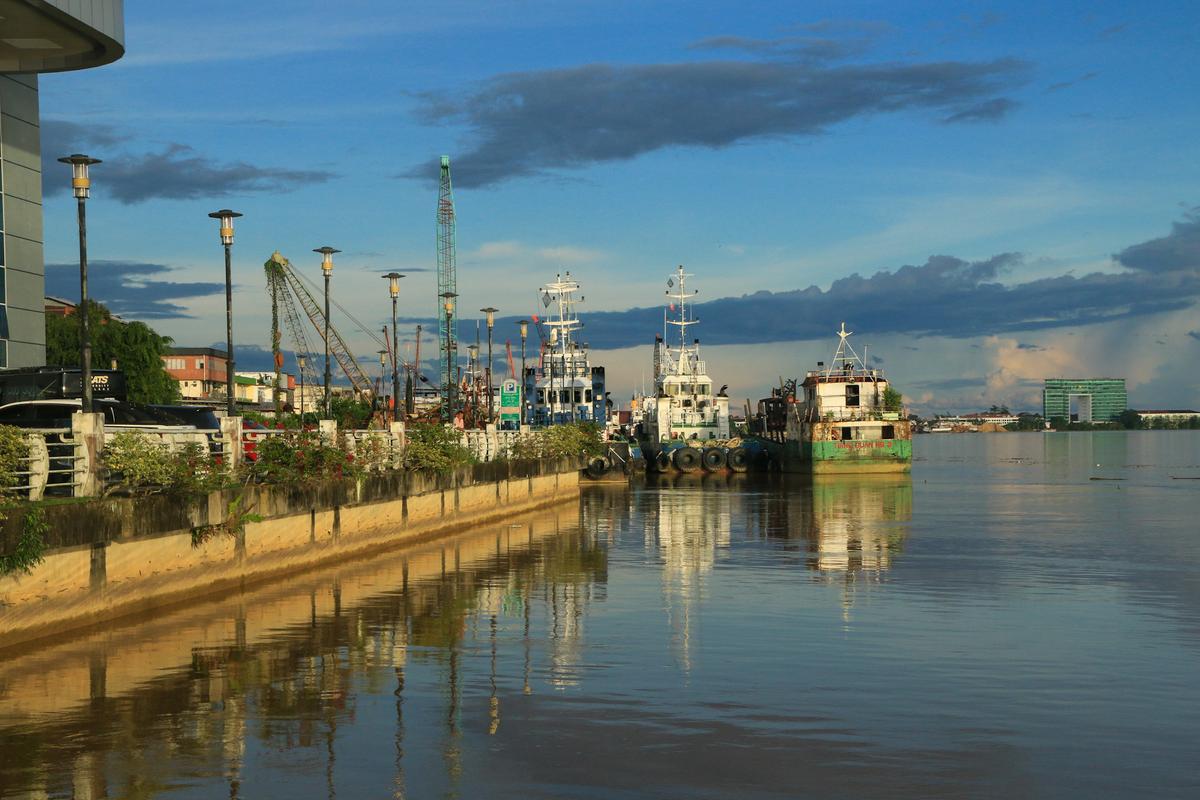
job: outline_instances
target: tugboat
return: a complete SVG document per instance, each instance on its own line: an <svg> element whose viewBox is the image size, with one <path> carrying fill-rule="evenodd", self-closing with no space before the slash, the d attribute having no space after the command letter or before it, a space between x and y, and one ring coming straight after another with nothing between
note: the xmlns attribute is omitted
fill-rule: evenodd
<svg viewBox="0 0 1200 800"><path fill-rule="evenodd" d="M829 366L819 361L816 369L807 373L797 392L796 381L789 381L760 403L753 430L764 446L771 466L786 472L817 474L906 473L910 471L912 424L903 417L899 394L893 390L881 370L868 368L848 342L851 333L842 322L837 350Z"/></svg>
<svg viewBox="0 0 1200 800"><path fill-rule="evenodd" d="M534 316L542 343L540 361L537 366L526 368L523 383L525 402L522 421L524 425L538 427L579 422L593 422L604 428L607 417L604 367L591 367L588 344L576 341L575 335L583 326L574 307L585 298L576 296L581 285L567 272L539 289L540 300L551 315L542 321Z"/></svg>
<svg viewBox="0 0 1200 800"><path fill-rule="evenodd" d="M683 472L731 470L741 472L748 468L750 458L737 440L730 440L729 400L724 387L714 392L714 382L707 372L707 365L700 357L699 338L688 342L688 328L700 321L689 317L688 302L698 293L695 289L689 294L685 284L691 276L680 266L667 282L667 295L672 301L668 308L677 315L663 321L678 328L679 343L676 347L667 343L665 334L656 336L654 352L654 394L639 398L637 434L648 467L661 472L676 470Z"/></svg>

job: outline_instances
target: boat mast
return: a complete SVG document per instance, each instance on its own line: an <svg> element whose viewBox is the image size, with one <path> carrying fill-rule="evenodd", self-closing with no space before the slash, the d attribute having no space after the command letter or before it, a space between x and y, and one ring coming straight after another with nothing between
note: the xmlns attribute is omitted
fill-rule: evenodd
<svg viewBox="0 0 1200 800"><path fill-rule="evenodd" d="M676 373L678 374L683 365L683 360L687 353L686 341L687 337L687 327L697 323L698 319L687 319L686 300L688 296L685 285L686 279L693 275L684 272L684 267L679 265L675 274L668 279L666 294L677 301L679 318L675 320L666 320L668 324L679 326L680 342L680 348L678 357L676 361ZM678 294L672 294L670 289L675 287L677 282ZM698 290L693 290L692 296L698 294Z"/></svg>

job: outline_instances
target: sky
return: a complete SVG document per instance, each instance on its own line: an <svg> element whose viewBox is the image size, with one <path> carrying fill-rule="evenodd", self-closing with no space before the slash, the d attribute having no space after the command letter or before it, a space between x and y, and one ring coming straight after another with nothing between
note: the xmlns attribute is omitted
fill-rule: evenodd
<svg viewBox="0 0 1200 800"><path fill-rule="evenodd" d="M317 282L320 245L336 247L332 296L375 332L391 317L383 272L402 271L401 351L411 359L416 322L432 325L437 306L435 217L439 155L450 155L455 188L461 340L473 340L477 307L498 307L496 370L503 371L503 341L519 347L514 320L540 311L537 288L567 270L583 285L581 311L595 364L606 366L614 399L624 401L648 376L669 273L683 263L699 291L697 334L713 378L741 403L831 357L841 321L918 412L974 411L996 404L1037 411L1044 377L1125 377L1134 408L1200 408L1200 70L1200 5L1186 2L987 3L458 0L427 4L359 0L184 4L126 0L126 56L109 67L41 76L48 295L77 297L77 239L68 174L52 158L77 151L97 157L87 216L93 295L126 318L144 320L185 347L223 344L223 258L212 210L240 210L234 252L234 328L240 369L269 368L270 309L261 265L276 249ZM363 360L375 364L379 345L345 316L333 320ZM437 354L427 333L421 358Z"/></svg>

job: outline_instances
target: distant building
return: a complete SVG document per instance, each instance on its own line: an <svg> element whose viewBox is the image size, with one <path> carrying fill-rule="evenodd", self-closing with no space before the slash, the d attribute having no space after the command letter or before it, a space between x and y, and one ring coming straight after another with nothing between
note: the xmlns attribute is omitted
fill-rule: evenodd
<svg viewBox="0 0 1200 800"><path fill-rule="evenodd" d="M1200 412L1192 410L1138 410L1136 412L1141 419L1150 421L1157 420L1161 420L1175 422L1187 421L1193 418L1200 417Z"/></svg>
<svg viewBox="0 0 1200 800"><path fill-rule="evenodd" d="M983 412L979 413L972 413L955 416L940 416L935 418L935 423L947 425L966 425L975 426L989 423L1003 426L1017 423L1019 419L1018 415L1009 413L1000 413Z"/></svg>
<svg viewBox="0 0 1200 800"><path fill-rule="evenodd" d="M224 400L226 396L227 364L227 351L210 348L174 347L168 349L167 354L162 357L167 373L179 383L181 396L184 400ZM235 397L238 392L235 385Z"/></svg>
<svg viewBox="0 0 1200 800"><path fill-rule="evenodd" d="M1049 378L1044 381L1043 398L1043 415L1046 421L1058 416L1073 422L1107 422L1116 421L1122 412L1128 408L1128 399L1124 378L1103 378L1081 379Z"/></svg>

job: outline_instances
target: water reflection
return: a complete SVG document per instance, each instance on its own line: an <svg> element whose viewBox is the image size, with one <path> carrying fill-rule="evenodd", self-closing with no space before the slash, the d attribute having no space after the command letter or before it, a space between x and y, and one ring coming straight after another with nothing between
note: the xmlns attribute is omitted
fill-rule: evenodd
<svg viewBox="0 0 1200 800"><path fill-rule="evenodd" d="M451 791L461 775L464 671L464 640L488 640L491 695L487 702L488 733L497 733L502 719L498 675L501 628L510 644L518 631L523 643L523 692L532 693L531 674L538 671L530 638L541 639L529 612L537 594L550 611L543 623L550 646L547 671L551 687L575 683L583 618L596 587L605 581L605 554L578 528L579 506L571 504L509 525L440 545L320 572L144 620L53 647L11 654L0 663L0 797L59 797L153 796L179 784L182 776L220 776L230 797L241 797L247 751L293 753L322 776L328 798L347 777L339 774L339 729L356 726L362 696L394 695L394 796L406 796L405 753L406 682L414 666L431 670L433 683L441 687L441 754Z"/></svg>
<svg viewBox="0 0 1200 800"><path fill-rule="evenodd" d="M633 487L590 486L577 503L429 547L373 557L0 659L0 797L601 797L985 797L1196 796L1192 735L1200 726L1200 685L1195 680L1200 563L1191 532L1200 482L1171 479L1181 467L1200 463L1200 441L1131 436L1126 445L1013 436L924 438L919 479L680 476ZM1126 446L1126 482L1089 481L1092 469Z"/></svg>

